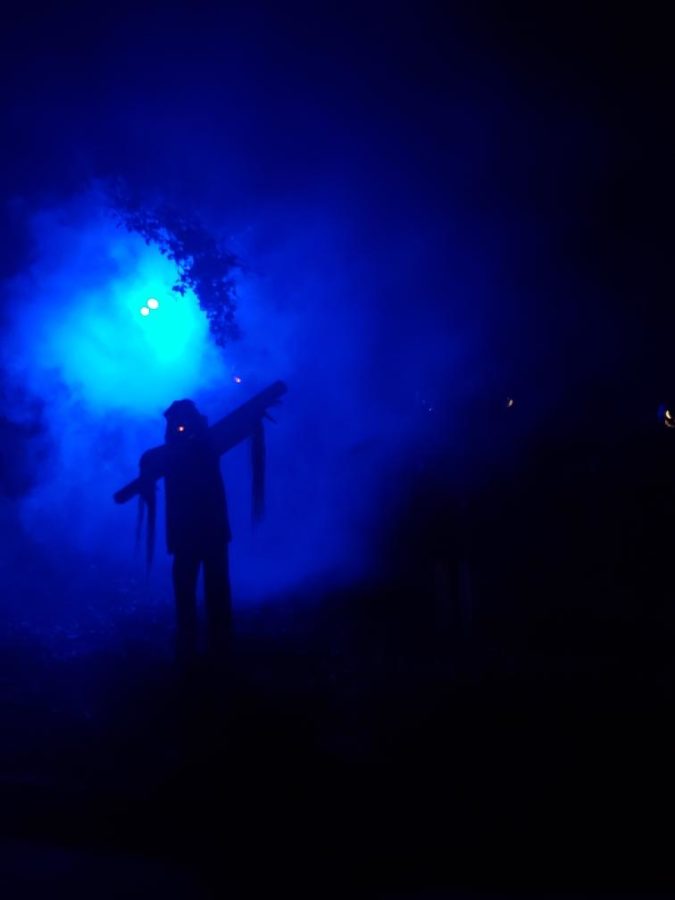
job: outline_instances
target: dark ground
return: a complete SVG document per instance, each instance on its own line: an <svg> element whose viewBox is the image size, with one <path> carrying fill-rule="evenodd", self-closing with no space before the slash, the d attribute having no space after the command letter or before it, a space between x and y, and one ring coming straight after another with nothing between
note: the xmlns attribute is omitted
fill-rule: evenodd
<svg viewBox="0 0 675 900"><path fill-rule="evenodd" d="M635 891L673 888L670 818L673 798L671 714L675 669L672 652L673 622L595 621L580 635L563 621L541 623L533 650L533 634L475 632L462 640L446 632L407 632L404 617L383 628L375 615L356 617L353 610L367 598L336 598L317 609L263 610L241 617L233 668L220 688L203 671L189 684L179 682L163 647L169 623L147 622L149 638L92 648L91 640L74 638L71 656L60 658L15 635L3 648L3 683L8 702L2 751L3 896L266 896L284 886L298 896L459 896L476 889L495 896L520 896L527 891ZM394 607L409 597L381 597Z"/></svg>
<svg viewBox="0 0 675 900"><path fill-rule="evenodd" d="M311 897L630 896L675 892L672 861L673 749L671 721L675 686L675 627L670 570L674 505L668 485L671 444L660 457L650 442L646 452L629 447L595 467L592 453L566 448L564 468L544 452L460 502L419 485L402 508L390 510L394 525L381 539L382 560L391 577L360 589L277 599L267 607L237 611L237 636L229 670L215 678L204 668L187 681L174 671L169 653L172 612L168 598L143 603L141 588L88 573L42 578L42 590L51 596L52 620L29 622L14 609L2 633L3 738L1 752L2 897L214 897L258 897L285 892ZM24 570L26 592L40 566L14 552L6 563L5 582Z"/></svg>

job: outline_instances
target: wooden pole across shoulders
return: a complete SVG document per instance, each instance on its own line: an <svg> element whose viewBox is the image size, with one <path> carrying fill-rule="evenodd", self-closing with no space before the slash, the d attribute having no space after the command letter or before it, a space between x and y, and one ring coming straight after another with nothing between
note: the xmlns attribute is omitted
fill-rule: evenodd
<svg viewBox="0 0 675 900"><path fill-rule="evenodd" d="M245 439L252 436L270 406L276 404L287 391L287 385L282 381L276 381L210 427L208 433L217 451L221 455L231 449ZM144 452L140 460L140 476L114 493L113 498L116 503L124 504L155 483L160 478L165 475L170 449L167 445L161 445Z"/></svg>

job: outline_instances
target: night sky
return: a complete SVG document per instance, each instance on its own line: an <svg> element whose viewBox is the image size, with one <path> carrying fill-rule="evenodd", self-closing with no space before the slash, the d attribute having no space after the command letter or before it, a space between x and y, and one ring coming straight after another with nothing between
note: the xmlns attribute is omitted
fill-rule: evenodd
<svg viewBox="0 0 675 900"><path fill-rule="evenodd" d="M379 283L369 302L384 305L391 339L405 342L426 314L439 317L446 329L477 328L484 353L481 369L497 385L513 380L526 391L535 380L557 390L587 377L609 380L649 363L655 369L669 338L665 260L672 189L669 162L673 140L668 113L671 75L663 27L652 17L558 6L474 4L449 12L425 3L414 10L398 4L330 12L302 5L290 8L160 4L101 11L25 9L3 31L3 272L19 272L31 253L25 230L26 211L66 200L96 178L120 176L146 193L200 212L226 237L254 233L247 260L253 268L311 215L323 223L348 218L352 246L340 250L339 268L361 267L360 277ZM454 289L458 280L472 283L459 297Z"/></svg>

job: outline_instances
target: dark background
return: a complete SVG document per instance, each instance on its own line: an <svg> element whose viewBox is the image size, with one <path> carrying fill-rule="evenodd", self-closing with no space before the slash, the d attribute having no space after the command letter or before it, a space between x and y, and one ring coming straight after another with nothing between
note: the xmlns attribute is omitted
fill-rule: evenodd
<svg viewBox="0 0 675 900"><path fill-rule="evenodd" d="M19 8L6 16L2 33L1 274L10 279L33 262L26 211L65 203L96 179L122 177L135 191L194 211L226 233L265 219L260 256L315 197L326 217L345 205L354 213L352 263L373 288L370 302L387 323L373 341L372 403L423 397L415 453L392 455L386 489L375 495L370 576L337 589L329 580L241 612L228 684L179 682L167 651L171 606L129 583L122 613L90 635L59 630L86 593L105 591L75 552L49 568L17 530L15 511L39 478L40 412L28 425L0 412L7 623L3 633L2 864L12 895L246 896L287 889L319 895L430 896L566 891L570 895L671 890L673 645L673 435L657 412L672 400L672 62L664 14L653 8L522 4L365 4L349 7L145 4L129 8ZM480 336L458 392L429 334ZM417 385L394 383L391 347L422 353L427 340L434 352ZM36 581L53 597L48 624L27 638L18 625ZM458 277L471 288L461 302L448 296ZM8 406L16 406L16 385L2 382ZM398 264L402 249L414 248L408 270Z"/></svg>

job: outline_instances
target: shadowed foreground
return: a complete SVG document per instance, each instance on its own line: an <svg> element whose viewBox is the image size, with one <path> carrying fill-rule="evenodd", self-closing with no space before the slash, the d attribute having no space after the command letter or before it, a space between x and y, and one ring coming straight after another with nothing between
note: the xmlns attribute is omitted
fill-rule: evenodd
<svg viewBox="0 0 675 900"><path fill-rule="evenodd" d="M335 597L318 609L262 610L242 616L232 669L216 685L205 670L179 680L165 650L170 617L113 643L73 638L69 657L40 649L35 640L16 635L2 648L6 735L2 743L2 881L14 890L3 895L100 896L267 896L283 887L308 896L463 896L472 889L509 897L527 890L643 890L671 886L670 827L658 820L672 803L672 753L669 718L675 673L671 652L673 623L600 622L581 637L563 621L539 623L536 654L527 633L474 634L463 641L404 625L405 597ZM383 628L383 603L391 611Z"/></svg>

